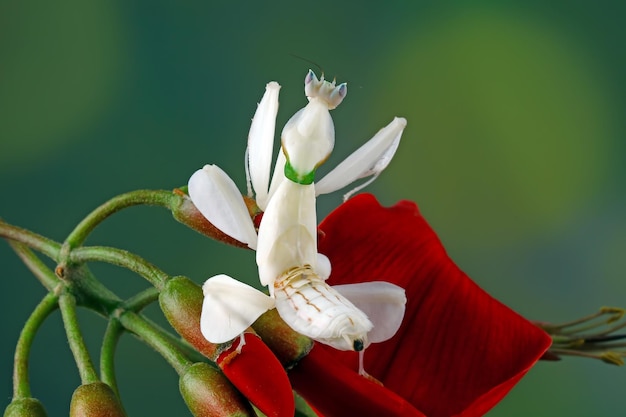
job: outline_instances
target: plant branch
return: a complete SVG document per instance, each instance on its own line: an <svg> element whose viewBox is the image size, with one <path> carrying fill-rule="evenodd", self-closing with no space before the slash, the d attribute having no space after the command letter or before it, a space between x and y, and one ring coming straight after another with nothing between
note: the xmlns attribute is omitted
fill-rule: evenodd
<svg viewBox="0 0 626 417"><path fill-rule="evenodd" d="M134 272L143 277L158 289L161 290L165 282L169 279L169 275L164 272L160 269L139 256L130 252L120 249L109 247L95 246L89 247L79 247L72 250L70 254L70 261L77 264L95 261L105 262L129 269Z"/></svg>
<svg viewBox="0 0 626 417"><path fill-rule="evenodd" d="M28 360L31 347L36 333L43 322L49 315L53 311L57 308L58 297L54 292L49 292L36 307L26 322L20 334L15 351L14 362L13 385L13 399L24 398L31 397L30 385L28 375Z"/></svg>
<svg viewBox="0 0 626 417"><path fill-rule="evenodd" d="M111 215L125 208L140 205L152 205L161 206L170 209L172 206L180 201L181 197L171 191L163 190L138 190L116 196L106 202L97 208L81 221L68 236L65 242L72 249L77 247L83 244L89 234L104 220Z"/></svg>
<svg viewBox="0 0 626 417"><path fill-rule="evenodd" d="M68 341L80 374L81 381L83 385L93 383L99 381L98 377L90 357L80 330L76 312L76 300L72 294L65 292L59 296L59 306L61 310L64 325Z"/></svg>
<svg viewBox="0 0 626 417"><path fill-rule="evenodd" d="M23 228L11 225L0 219L0 236L10 240L16 241L21 243L44 254L53 260L58 261L60 248L60 244L52 240Z"/></svg>
<svg viewBox="0 0 626 417"><path fill-rule="evenodd" d="M158 299L159 295L159 291L153 287L149 287L124 301L120 306L120 310L126 311L127 310L138 312L142 310L150 304Z"/></svg>
<svg viewBox="0 0 626 417"><path fill-rule="evenodd" d="M121 314L119 318L120 322L125 328L133 333L146 344L150 346L163 356L166 361L174 368L179 375L182 375L192 363L183 353L179 347L169 338L164 335L157 327L138 314L130 311Z"/></svg>
<svg viewBox="0 0 626 417"><path fill-rule="evenodd" d="M18 256L41 283L45 287L50 291L51 291L61 282L51 269L50 270L32 250L23 243L12 240L7 241Z"/></svg>
<svg viewBox="0 0 626 417"><path fill-rule="evenodd" d="M116 393L119 398L119 392L115 372L114 360L116 347L120 337L125 330L114 313L109 320L103 339L100 357L100 369L102 381L109 385ZM120 304L117 312L126 311L130 311L139 312L148 305L158 299L159 292L153 287L149 287Z"/></svg>
<svg viewBox="0 0 626 417"><path fill-rule="evenodd" d="M103 342L101 347L100 360L100 370L102 381L111 387L119 398L119 392L115 372L114 360L116 347L120 337L124 330L118 319L112 317L109 321L103 338Z"/></svg>

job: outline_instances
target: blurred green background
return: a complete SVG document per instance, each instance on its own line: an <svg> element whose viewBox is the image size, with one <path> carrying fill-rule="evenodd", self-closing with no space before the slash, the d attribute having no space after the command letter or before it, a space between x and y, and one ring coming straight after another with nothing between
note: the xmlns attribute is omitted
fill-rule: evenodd
<svg viewBox="0 0 626 417"><path fill-rule="evenodd" d="M331 167L397 115L409 120L397 157L380 179L367 189L387 205L402 199L416 200L455 260L487 291L529 318L556 321L574 318L606 305L626 306L626 169L626 81L625 14L620 2L447 2L390 2L384 3L286 2L265 6L258 2L197 1L100 1L64 0L52 2L0 1L0 217L60 241L92 209L114 195L139 188L171 188L185 184L191 173L206 163L217 163L244 188L243 154L250 120L268 80L282 83L278 127L305 104L302 81L310 64L294 55L319 63L327 77L349 82L348 98L333 114L338 145L327 167ZM172 274L186 274L199 283L217 272L255 281L254 254L217 244L179 225L161 208L134 208L118 214L95 231L88 243L117 246L136 252ZM569 359L559 363L539 363L489 416L623 416L626 405L626 370L585 360ZM120 387L129 415L186 415L174 371L155 353L130 336L124 336L117 356ZM4 242L0 247L3 338L0 344L0 393L7 404L11 394L12 353L22 324L45 292ZM52 416L68 414L70 395L79 381L57 313L44 325L35 342L31 366L33 390ZM128 296L147 286L141 278L107 265L94 265L94 272L121 295ZM105 321L87 312L80 316L95 357ZM342 201L340 193L319 199L322 217Z"/></svg>

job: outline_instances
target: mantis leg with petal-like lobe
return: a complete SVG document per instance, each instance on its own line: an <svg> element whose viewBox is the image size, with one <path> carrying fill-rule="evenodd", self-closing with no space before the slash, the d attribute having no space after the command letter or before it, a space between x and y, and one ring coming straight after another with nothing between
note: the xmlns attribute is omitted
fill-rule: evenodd
<svg viewBox="0 0 626 417"><path fill-rule="evenodd" d="M189 180L188 185L189 196L194 204L205 218L224 233L248 245L251 249L255 249L257 244L257 234L242 196L234 182L225 172L215 165L205 165L203 169L196 171Z"/></svg>
<svg viewBox="0 0 626 417"><path fill-rule="evenodd" d="M223 274L209 278L204 284L203 289L204 299L202 309L200 324L202 334L210 343L225 343L240 335L247 328L261 315L274 307L274 299L252 287Z"/></svg>
<svg viewBox="0 0 626 417"><path fill-rule="evenodd" d="M358 308L365 313L374 325L373 329L368 334L368 343L377 343L390 339L396 333L400 326L404 316L407 298L404 289L392 283L380 281L374 281L372 282L338 285L331 287L348 299Z"/></svg>
<svg viewBox="0 0 626 417"><path fill-rule="evenodd" d="M338 190L361 178L372 176L374 177L365 183L348 192L344 198L346 199L352 194L358 191L373 181L387 166L396 152L401 136L406 125L406 119L396 117L390 124L383 128L371 139L349 156L330 172L316 183L316 195L325 194Z"/></svg>
<svg viewBox="0 0 626 417"><path fill-rule="evenodd" d="M258 206L264 211L268 201L268 193L270 178L270 172L273 154L273 146L275 130L275 125L278 108L278 98L280 86L277 82L271 82L266 85L266 91L261 101L258 106L252 121L249 133L246 166L249 176L248 180L252 183L256 196L255 198Z"/></svg>
<svg viewBox="0 0 626 417"><path fill-rule="evenodd" d="M315 268L317 261L317 224L315 202L315 191L313 186L297 184L286 179L280 185L277 191L272 197L264 214L259 230L258 244L256 257L261 284L269 286L271 292L274 281L289 269L300 266L307 265Z"/></svg>

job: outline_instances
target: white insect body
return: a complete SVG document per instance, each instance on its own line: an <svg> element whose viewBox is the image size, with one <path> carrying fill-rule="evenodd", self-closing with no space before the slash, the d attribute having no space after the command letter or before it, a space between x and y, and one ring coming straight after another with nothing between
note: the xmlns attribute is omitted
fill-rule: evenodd
<svg viewBox="0 0 626 417"><path fill-rule="evenodd" d="M374 327L366 315L345 297L340 294L327 284L308 266L303 266L289 271L274 282L274 297L277 309L281 317L295 330L320 342L328 344L338 349L361 351L367 343L367 333Z"/></svg>
<svg viewBox="0 0 626 417"><path fill-rule="evenodd" d="M367 333L374 327L368 317L349 301L326 284L318 272L317 229L315 186L313 181L316 168L326 160L334 147L334 128L329 110L336 107L345 96L348 87L318 80L310 71L305 80L305 90L309 99L308 105L296 113L286 124L281 135L282 149L286 158L284 177L267 206L260 226L256 257L261 283L270 287L270 294L274 297L277 310L285 322L298 332L319 341L343 350L362 350L367 341Z"/></svg>
<svg viewBox="0 0 626 417"><path fill-rule="evenodd" d="M313 181L316 168L327 159L334 146L334 127L329 112L343 100L347 91L346 85L326 82L309 71L305 80L305 90L309 103L287 122L281 136L282 149L278 156L271 184L269 172L272 158L275 121L278 105L278 84L273 82L268 84L251 126L247 152L246 173L256 193L256 202L264 213L257 235L245 208L245 204L234 182L218 167L208 165L191 176L189 183L189 194L193 202L206 218L223 231L257 250L256 257L261 284L269 288L270 297L225 275L209 278L202 287L205 295L200 328L208 341L222 343L232 339L242 332L269 308L276 307L283 320L298 332L342 350L361 350L370 343L386 340L395 334L403 318L406 299L403 289L387 282L372 282L330 287L324 281L330 274L330 263L324 255L317 253L317 221L315 205L316 194L331 192L344 187L356 179L377 175L386 167L397 148L406 121L398 117L323 179L324 189L318 191Z"/></svg>

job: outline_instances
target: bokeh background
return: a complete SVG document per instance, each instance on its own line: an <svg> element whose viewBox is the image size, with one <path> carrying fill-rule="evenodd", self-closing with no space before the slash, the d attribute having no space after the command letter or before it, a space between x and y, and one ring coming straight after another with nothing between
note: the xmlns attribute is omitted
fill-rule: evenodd
<svg viewBox="0 0 626 417"><path fill-rule="evenodd" d="M349 96L333 114L337 136L336 149L327 167L334 165L397 115L409 119L399 152L386 172L368 190L387 205L402 199L416 200L454 258L484 289L529 318L556 321L582 316L605 304L626 307L626 127L624 115L626 108L626 16L620 2L407 2L288 2L166 1L103 1L61 0L53 2L0 1L0 217L60 241L90 210L116 194L140 188L172 188L185 184L190 174L205 163L217 163L244 188L243 156L249 123L266 82L274 79L282 84L278 127L305 104L302 82L308 67L349 83ZM90 237L89 243L118 246L138 253L170 273L190 276L197 282L222 271L255 282L254 254L212 242L178 224L162 209L145 207L128 209L107 221ZM559 363L539 363L488 416L623 416L626 405L626 370L592 361L569 358ZM155 353L130 336L124 336L117 356L120 386L129 416L187 415L174 371ZM0 396L7 405L11 395L12 352L22 324L45 292L6 245L0 242L1 280ZM36 340L31 365L33 390L52 416L67 415L71 393L79 381L57 312L44 325ZM107 265L94 265L94 272L121 295L128 296L147 286L141 278ZM95 357L105 321L87 312L79 315ZM321 216L341 201L340 193L319 199Z"/></svg>

